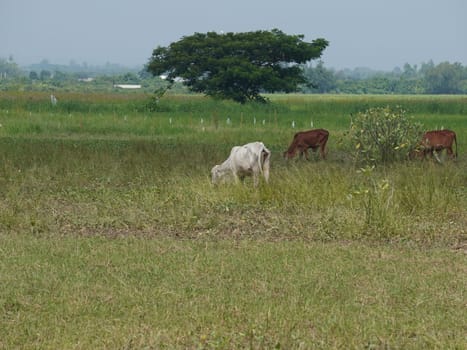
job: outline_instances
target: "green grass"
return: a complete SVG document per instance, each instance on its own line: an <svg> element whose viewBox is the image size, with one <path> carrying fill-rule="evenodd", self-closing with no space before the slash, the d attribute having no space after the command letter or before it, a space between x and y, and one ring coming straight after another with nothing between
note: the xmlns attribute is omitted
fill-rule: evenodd
<svg viewBox="0 0 467 350"><path fill-rule="evenodd" d="M463 348L465 344L465 256L442 250L421 251L417 249L333 243L269 242L241 240L201 241L137 238L104 238L7 236L1 235L0 272L4 277L1 285L2 325L0 329L0 347L9 349L104 348L288 348Z"/></svg>
<svg viewBox="0 0 467 350"><path fill-rule="evenodd" d="M167 96L159 113L145 110L146 95L61 95L58 102L67 105L52 109L45 94L6 93L0 97L0 311L0 349L31 349L270 348L346 348L463 349L467 343L466 310L467 175L465 97L355 96L272 96L273 104L265 106L239 105L192 96ZM353 163L346 140L349 118L347 112L369 105L403 104L411 105L415 118L431 128L444 126L457 131L460 157L456 162L402 162L383 167L361 169ZM273 151L270 183L253 190L250 178L242 185L211 186L209 173L212 166L224 161L233 145L260 139ZM327 161L284 161L281 156L295 131L311 125L330 129L329 152Z"/></svg>
<svg viewBox="0 0 467 350"><path fill-rule="evenodd" d="M251 179L247 179L245 186L230 184L212 187L209 177L211 167L224 159L229 150L227 141L217 146L210 144L168 144L147 140L84 140L4 138L0 140L2 153L0 186L3 197L0 228L13 232L41 232L57 231L63 234L78 232L113 234L112 232L172 232L189 238L203 233L212 236L264 236L276 239L281 237L325 240L344 239L403 241L414 240L429 244L450 245L464 235L467 201L465 164L463 160L453 163L447 162L441 166L430 162L401 163L364 173L340 154L330 156L327 161L302 162L297 160L286 163L277 152L273 155L270 185L263 184L256 190L251 190Z"/></svg>

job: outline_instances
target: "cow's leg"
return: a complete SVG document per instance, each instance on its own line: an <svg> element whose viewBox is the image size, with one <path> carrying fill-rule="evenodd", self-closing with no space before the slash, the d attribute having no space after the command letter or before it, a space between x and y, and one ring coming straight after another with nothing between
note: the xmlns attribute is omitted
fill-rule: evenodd
<svg viewBox="0 0 467 350"><path fill-rule="evenodd" d="M433 152L434 152L433 148L424 148L423 151L423 159L427 159L427 157L432 158L433 158Z"/></svg>
<svg viewBox="0 0 467 350"><path fill-rule="evenodd" d="M448 157L452 159L454 158L454 154L452 148L453 147L446 147L446 151L448 156L450 156Z"/></svg>
<svg viewBox="0 0 467 350"><path fill-rule="evenodd" d="M254 187L257 187L259 183L259 177L257 173L255 172L253 175Z"/></svg>
<svg viewBox="0 0 467 350"><path fill-rule="evenodd" d="M318 146L310 147L313 153L313 158L319 157L319 156L323 157L323 153L322 146L320 145ZM319 155L317 154L318 150L319 147Z"/></svg>
<svg viewBox="0 0 467 350"><path fill-rule="evenodd" d="M302 148L300 147L296 148L298 149L298 158L301 159L303 158L304 154L304 152Z"/></svg>
<svg viewBox="0 0 467 350"><path fill-rule="evenodd" d="M325 149L325 145L323 144L321 145L320 146L320 154L322 159L324 160L326 158Z"/></svg>
<svg viewBox="0 0 467 350"><path fill-rule="evenodd" d="M435 150L437 149L433 149L432 154L438 163L442 163L441 159L440 159L437 151Z"/></svg>
<svg viewBox="0 0 467 350"><path fill-rule="evenodd" d="M306 150L306 146L302 145L303 144L298 144L296 149L298 150L299 155L299 159L302 159L305 154L305 157L307 157Z"/></svg>
<svg viewBox="0 0 467 350"><path fill-rule="evenodd" d="M238 174L234 171L233 170L232 174L235 183L239 183L240 179Z"/></svg>

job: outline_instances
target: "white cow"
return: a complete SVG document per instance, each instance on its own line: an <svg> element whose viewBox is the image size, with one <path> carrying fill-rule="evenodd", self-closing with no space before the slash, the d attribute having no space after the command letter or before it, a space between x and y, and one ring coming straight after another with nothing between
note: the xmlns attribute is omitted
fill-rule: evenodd
<svg viewBox="0 0 467 350"><path fill-rule="evenodd" d="M212 181L214 184L218 183L221 179L231 175L238 183L238 179L243 180L245 176L253 176L254 186L258 186L259 176L262 173L267 183L269 178L270 157L271 153L262 142L253 142L240 146L236 146L232 148L230 155L222 164L214 166L211 171Z"/></svg>

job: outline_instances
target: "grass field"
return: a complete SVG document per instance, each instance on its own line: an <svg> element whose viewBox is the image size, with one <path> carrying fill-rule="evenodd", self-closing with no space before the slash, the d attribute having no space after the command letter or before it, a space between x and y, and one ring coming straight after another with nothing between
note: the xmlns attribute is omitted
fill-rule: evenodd
<svg viewBox="0 0 467 350"><path fill-rule="evenodd" d="M193 96L170 95L148 107L149 96L137 94L57 94L58 104L53 108L47 94L6 92L0 98L0 348L21 349L284 348L340 348L467 349L467 96L329 96L273 95L269 105L240 105ZM404 162L370 169L354 164L346 137L351 115L372 106L401 105L428 129L449 128L457 132L459 157L455 162ZM254 189L249 178L244 185L211 186L209 175L210 167L223 161L233 145L261 139L273 152L270 183ZM327 161L284 161L281 157L296 130L323 127L331 132Z"/></svg>

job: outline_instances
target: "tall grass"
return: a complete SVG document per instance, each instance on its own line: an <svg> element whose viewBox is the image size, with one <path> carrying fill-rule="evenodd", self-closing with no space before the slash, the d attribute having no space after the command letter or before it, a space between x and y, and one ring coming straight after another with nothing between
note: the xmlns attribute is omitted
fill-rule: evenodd
<svg viewBox="0 0 467 350"><path fill-rule="evenodd" d="M340 98L352 105L352 97L271 97L274 103L267 106L239 106L195 96L167 96L165 110L151 113L139 107L147 101L142 96L92 96L58 95L59 105L70 97L69 110L50 107L46 95L12 93L0 96L0 338L0 349L174 348L462 348L465 343L465 249L467 220L466 121L455 108L451 113L415 115L433 125L440 123L457 131L461 155L456 162L401 162L383 167L361 169L352 162L345 142L348 120ZM243 184L211 185L209 173L212 166L224 161L233 145L260 139L273 151L270 183L253 188L250 178ZM286 162L281 156L296 129L311 127L311 123L331 130L327 160L295 160ZM374 103L398 102L397 97L372 98ZM463 103L463 96L451 102Z"/></svg>
<svg viewBox="0 0 467 350"><path fill-rule="evenodd" d="M271 237L283 235L308 239L342 239L372 237L387 239L412 239L426 241L439 240L449 242L462 233L458 226L445 235L446 225L452 212L458 212L463 223L465 202L465 158L462 154L467 133L465 119L456 115L465 106L465 97L309 96L272 95L272 104L240 106L231 102L211 100L201 96L166 96L160 102L162 106L160 112L148 112L144 108L148 96L135 94L101 94L92 96L84 94L62 94L56 107L52 106L46 94L5 93L0 100L0 129L4 190L15 203L4 203L4 227L13 230L48 231L52 226L70 232L77 228L84 232L140 230L215 235L233 231L247 235L267 232ZM457 130L461 157L459 162L438 167L422 163L402 163L390 168L381 168L366 176L351 163L346 135L350 121L346 114L373 104L407 105L419 113L428 110L453 114L414 116L420 120ZM210 185L208 175L211 167L223 161L233 145L261 139L274 152L271 186L261 186L261 191L251 191L249 187L229 186L215 188ZM298 161L287 163L280 157L296 130L311 127L327 127L331 132L328 161L307 163ZM31 206L37 202L42 204L35 209ZM8 209L24 207L21 211ZM262 225L250 224L259 220ZM50 186L46 191L39 189Z"/></svg>
<svg viewBox="0 0 467 350"><path fill-rule="evenodd" d="M2 142L1 186L4 197L0 227L6 230L40 232L58 231L64 234L80 231L87 234L148 233L172 232L177 235L192 237L196 235L254 237L273 239L288 238L312 240L330 239L415 240L427 243L451 244L462 235L466 216L465 165L456 163L440 166L429 163L402 164L373 170L367 174L348 163L338 160L288 163L277 154L273 155L271 183L252 191L249 178L244 185L211 186L209 175L210 168L224 159L229 150L227 145L217 148L210 144L172 145L153 141L103 140L36 140L4 138Z"/></svg>
<svg viewBox="0 0 467 350"><path fill-rule="evenodd" d="M448 128L457 131L460 135L467 134L465 119L467 100L466 96L345 96L301 95L270 95L272 103L264 105L260 104L239 105L228 101L218 101L197 95L168 95L162 98L155 112L147 108L150 99L150 95L133 93L127 94L85 94L67 93L57 94L58 102L57 106L51 106L49 93L4 92L0 98L0 136L37 136L68 137L72 136L124 138L135 137L190 138L206 140L213 136L216 143L219 134L225 137L232 135L230 143L259 138L271 144L288 142L295 131L315 127L322 127L331 130L330 142L339 142L343 133L349 129L351 115L364 111L370 107L400 106L406 110L408 115L423 123L427 129ZM466 147L465 137L459 137L460 147Z"/></svg>
<svg viewBox="0 0 467 350"><path fill-rule="evenodd" d="M273 104L260 104L254 103L242 105L229 101L219 101L199 95L172 95L168 94L160 99L156 105L154 113L199 114L204 114L208 111L213 114L217 113L220 117L258 114L263 116L277 114L279 119L284 118L284 114L290 114L301 118L344 115L354 114L370 108L385 106L393 107L398 106L415 115L461 115L467 113L467 97L460 95L445 96L425 95L416 96L410 95L277 95L267 96ZM149 94L135 93L54 93L58 99L58 104L54 107L50 102L50 94L38 92L7 92L2 93L0 100L0 110L24 110L32 112L48 112L57 111L61 113L112 113L147 112L148 105L151 101Z"/></svg>
<svg viewBox="0 0 467 350"><path fill-rule="evenodd" d="M127 114L80 112L80 108L68 114L51 106L45 107L44 96L37 94L22 95L12 93L2 97L0 138L3 200L0 227L10 231L46 232L50 231L94 233L135 232L172 232L177 235L224 235L283 237L306 239L339 239L414 240L424 242L450 244L462 236L466 204L465 181L465 158L462 154L467 132L465 119L443 115L444 121L451 122L457 131L461 157L459 162L437 166L430 163L399 163L393 167L379 168L367 176L350 161L348 145L345 141L347 123L337 111L352 104L356 106L363 97L328 97L272 96L274 103L266 106L250 105L241 107L232 103L210 100L200 96L169 96L164 103L171 102L176 113L135 111ZM223 162L233 145L252 141L263 140L273 152L271 184L252 192L249 186L212 187L209 181L209 172L212 166ZM280 155L286 148L295 130L285 122L296 117L296 130L310 119L303 111L314 109L328 115L318 124L331 130L328 162L285 162ZM64 95L78 105L121 105L120 110L130 111L138 101L144 106L144 98L118 95ZM374 103L399 102L395 97L365 97ZM463 97L449 98L438 98L438 103L444 105L445 100L463 104ZM5 108L5 104L14 99L20 100L12 110ZM432 99L412 98L421 103Z"/></svg>

